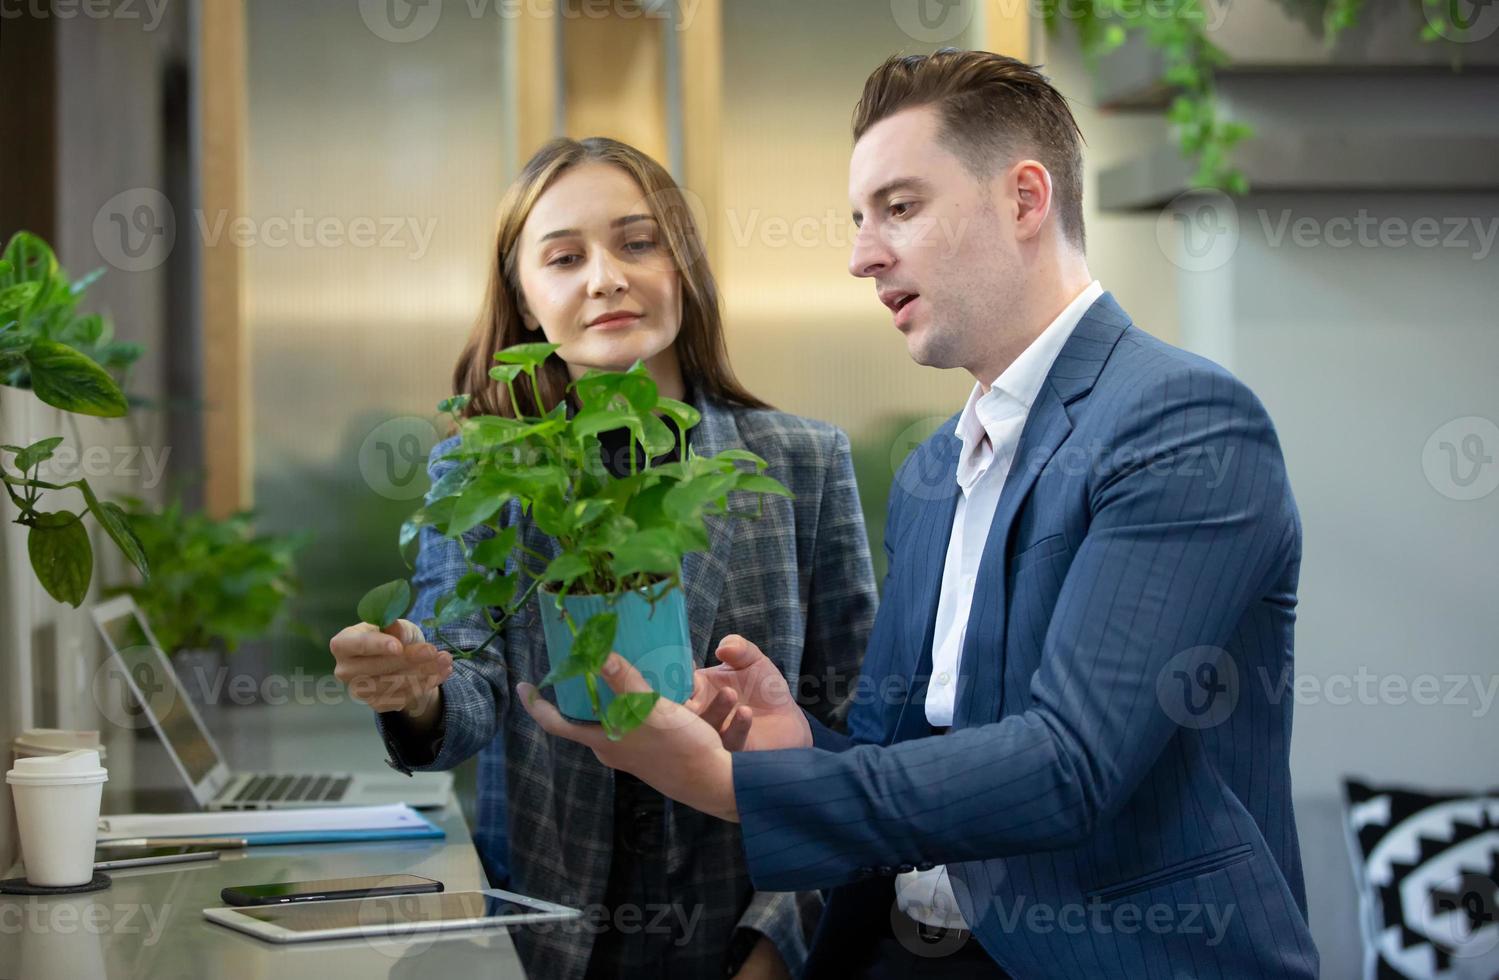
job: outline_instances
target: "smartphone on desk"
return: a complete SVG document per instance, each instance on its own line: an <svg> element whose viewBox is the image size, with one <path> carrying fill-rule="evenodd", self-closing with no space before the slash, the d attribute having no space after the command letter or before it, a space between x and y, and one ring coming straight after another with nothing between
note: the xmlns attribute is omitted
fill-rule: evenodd
<svg viewBox="0 0 1499 980"><path fill-rule="evenodd" d="M221 891L221 899L229 906L258 906L340 899L353 899L408 894L434 893L444 891L440 881L408 874L393 874L227 887Z"/></svg>

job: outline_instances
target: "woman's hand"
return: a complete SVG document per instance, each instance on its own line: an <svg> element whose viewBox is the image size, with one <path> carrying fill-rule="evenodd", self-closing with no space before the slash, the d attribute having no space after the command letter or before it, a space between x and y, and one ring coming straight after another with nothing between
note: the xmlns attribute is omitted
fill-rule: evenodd
<svg viewBox="0 0 1499 980"><path fill-rule="evenodd" d="M355 624L340 631L330 642L330 650L336 662L334 676L347 687L351 696L378 711L403 711L414 728L423 729L435 723L440 714L440 685L452 672L452 656L427 642L419 626L402 618L382 631L367 623Z"/></svg>

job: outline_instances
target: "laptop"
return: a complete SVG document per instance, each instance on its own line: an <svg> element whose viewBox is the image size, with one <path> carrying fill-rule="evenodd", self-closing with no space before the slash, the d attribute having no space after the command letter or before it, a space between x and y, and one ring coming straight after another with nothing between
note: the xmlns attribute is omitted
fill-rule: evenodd
<svg viewBox="0 0 1499 980"><path fill-rule="evenodd" d="M117 670L144 715L161 738L166 751L200 807L208 810L259 809L405 803L416 808L437 808L446 804L453 784L450 773L426 773L411 777L393 773L325 772L236 772L228 766L171 664L156 641L144 617L130 596L123 595L95 605L91 613Z"/></svg>

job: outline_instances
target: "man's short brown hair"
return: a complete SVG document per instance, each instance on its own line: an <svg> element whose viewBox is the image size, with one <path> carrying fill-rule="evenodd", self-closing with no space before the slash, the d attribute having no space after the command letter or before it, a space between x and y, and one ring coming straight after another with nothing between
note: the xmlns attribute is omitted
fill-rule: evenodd
<svg viewBox="0 0 1499 980"><path fill-rule="evenodd" d="M1081 133L1065 99L1036 68L1016 59L989 52L944 48L931 55L892 56L870 75L853 113L853 135L855 142L876 123L902 110L931 105L940 113L942 139L975 177L984 178L1023 154L1041 161L1052 177L1055 205L1064 235L1081 250L1084 245Z"/></svg>

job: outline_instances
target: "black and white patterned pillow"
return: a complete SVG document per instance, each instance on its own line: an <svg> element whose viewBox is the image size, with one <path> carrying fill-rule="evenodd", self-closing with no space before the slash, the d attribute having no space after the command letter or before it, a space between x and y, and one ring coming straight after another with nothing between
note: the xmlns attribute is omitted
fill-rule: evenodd
<svg viewBox="0 0 1499 980"><path fill-rule="evenodd" d="M1436 979L1444 980L1493 980L1499 976L1499 791L1439 794L1345 780L1346 824L1360 903L1367 980Z"/></svg>

